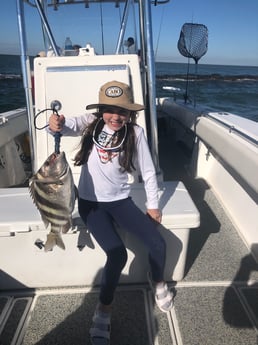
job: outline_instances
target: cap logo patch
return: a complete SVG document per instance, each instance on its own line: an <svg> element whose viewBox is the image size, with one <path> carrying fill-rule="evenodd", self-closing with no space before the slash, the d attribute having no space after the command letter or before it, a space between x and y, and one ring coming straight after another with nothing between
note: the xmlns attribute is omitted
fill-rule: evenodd
<svg viewBox="0 0 258 345"><path fill-rule="evenodd" d="M111 86L106 89L105 93L107 97L113 97L111 98L119 97L123 94L123 90L119 87L117 86Z"/></svg>

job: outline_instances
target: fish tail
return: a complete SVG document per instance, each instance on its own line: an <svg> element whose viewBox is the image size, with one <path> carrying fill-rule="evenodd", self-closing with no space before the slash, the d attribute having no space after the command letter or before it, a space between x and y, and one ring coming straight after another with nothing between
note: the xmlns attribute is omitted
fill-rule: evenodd
<svg viewBox="0 0 258 345"><path fill-rule="evenodd" d="M56 245L62 249L65 250L65 246L61 236L60 233L54 233L50 232L47 236L47 240L45 244L44 250L47 252L48 251L52 251L54 247Z"/></svg>
<svg viewBox="0 0 258 345"><path fill-rule="evenodd" d="M56 234L56 245L62 249L65 250L65 245L63 241L60 233Z"/></svg>

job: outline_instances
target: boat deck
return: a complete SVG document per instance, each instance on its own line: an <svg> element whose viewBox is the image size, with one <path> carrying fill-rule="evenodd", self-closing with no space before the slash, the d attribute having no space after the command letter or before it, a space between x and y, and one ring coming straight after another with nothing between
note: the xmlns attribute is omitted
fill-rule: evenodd
<svg viewBox="0 0 258 345"><path fill-rule="evenodd" d="M118 289L113 309L111 344L116 345L212 345L254 345L258 343L258 266L208 185L203 180L191 178L187 173L189 159L184 147L174 146L173 133L162 132L159 139L160 151L160 165L164 173L164 180L182 180L187 188L200 213L200 228L190 232L190 236L185 278L177 283L170 282L170 287L175 291L175 307L169 314L162 313L154 306L150 288L146 285L121 285ZM0 345L16 344L31 345L72 345L91 344L88 335L91 319L98 297L98 287L83 287L10 291L2 292L0 296Z"/></svg>

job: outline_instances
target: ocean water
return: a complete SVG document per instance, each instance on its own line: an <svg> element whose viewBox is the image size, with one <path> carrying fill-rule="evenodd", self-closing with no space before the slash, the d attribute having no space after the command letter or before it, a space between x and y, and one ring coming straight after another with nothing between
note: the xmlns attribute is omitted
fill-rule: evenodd
<svg viewBox="0 0 258 345"><path fill-rule="evenodd" d="M244 66L207 65L190 63L166 63L156 62L156 75L157 97L174 97L197 106L202 105L214 111L221 111L230 112L240 116L248 118L254 121L258 122L258 67ZM0 55L0 113L6 111L25 106L25 94L22 81L20 57L12 55Z"/></svg>
<svg viewBox="0 0 258 345"><path fill-rule="evenodd" d="M156 63L156 75L157 95L161 95L165 97L173 96L177 99L181 99L187 103L191 103L196 106L200 105L206 107L211 110L229 112L252 120L258 122L258 67L244 66L203 65L171 63ZM164 87L170 88L167 91Z"/></svg>

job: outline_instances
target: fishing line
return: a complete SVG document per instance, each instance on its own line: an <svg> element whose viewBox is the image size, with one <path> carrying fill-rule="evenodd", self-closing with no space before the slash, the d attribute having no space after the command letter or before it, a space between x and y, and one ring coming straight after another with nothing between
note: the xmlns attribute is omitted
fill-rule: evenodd
<svg viewBox="0 0 258 345"><path fill-rule="evenodd" d="M134 0L131 1L131 6L133 15L134 29L135 45L135 46L137 49L138 52L138 45L137 32L136 19L135 8L134 4Z"/></svg>
<svg viewBox="0 0 258 345"><path fill-rule="evenodd" d="M161 30L163 22L164 10L164 6L162 9L162 12L160 24L158 35L156 48L155 53L155 60L156 58L158 49L160 37Z"/></svg>
<svg viewBox="0 0 258 345"><path fill-rule="evenodd" d="M103 13L102 4L100 1L100 15L101 27L101 31L102 47L102 53L104 56L104 49L105 51L104 43L104 39L103 24Z"/></svg>
<svg viewBox="0 0 258 345"><path fill-rule="evenodd" d="M122 24L122 20L121 9L119 5L115 7L118 7L119 20L120 28ZM122 53L124 54L125 53L124 46L123 44L122 46Z"/></svg>

